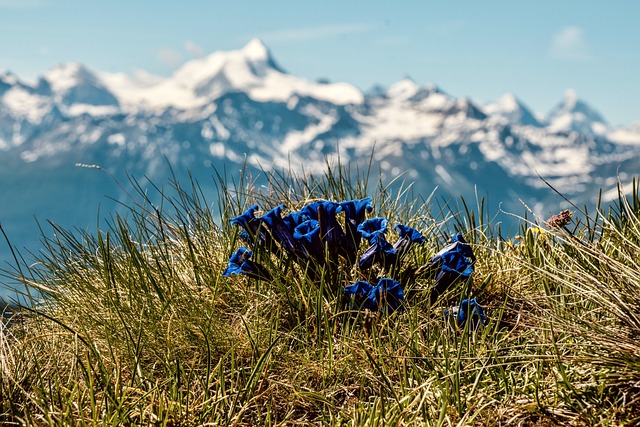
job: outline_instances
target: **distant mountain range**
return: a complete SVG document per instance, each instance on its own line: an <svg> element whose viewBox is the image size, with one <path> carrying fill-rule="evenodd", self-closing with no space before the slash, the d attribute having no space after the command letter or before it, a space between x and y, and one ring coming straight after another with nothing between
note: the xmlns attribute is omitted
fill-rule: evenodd
<svg viewBox="0 0 640 427"><path fill-rule="evenodd" d="M31 84L8 72L0 73L0 181L4 197L0 204L0 223L17 246L33 245L37 234L34 216L42 221L49 219L66 227L94 228L99 207L103 216L117 205L108 196L124 202L126 197L107 173L74 166L79 163L100 165L125 182L127 173L138 179L147 177L158 185L166 185L170 163L180 175L189 170L204 185L211 183L212 167L236 172L245 159L252 168L303 168L310 172L322 172L326 156L340 155L343 163L366 165L375 146L373 158L387 180L406 171L403 180L414 182L414 192L427 196L438 186L437 195L487 196L493 207L521 214L525 211L522 202L544 217L564 207L562 200L541 181L539 174L577 203L590 203L601 187L608 198L614 193L618 175L623 182L640 171L640 125L613 129L594 108L570 92L544 117L539 117L512 93L484 106L467 98L457 98L434 86L424 87L407 78L387 88L377 87L365 93L350 84L310 81L284 72L261 40L253 40L240 50L216 53L188 62L167 79L140 72L134 75L99 72L79 63L63 64L48 72Z"/></svg>

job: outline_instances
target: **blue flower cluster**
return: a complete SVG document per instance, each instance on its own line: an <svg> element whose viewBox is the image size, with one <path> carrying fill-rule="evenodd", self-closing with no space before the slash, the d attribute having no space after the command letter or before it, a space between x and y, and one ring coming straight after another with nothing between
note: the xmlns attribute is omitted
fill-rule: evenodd
<svg viewBox="0 0 640 427"><path fill-rule="evenodd" d="M253 248L260 248L280 257L284 256L303 266L312 279L318 278L322 269L325 274L337 266L339 258L343 258L350 265L357 265L362 272L377 264L388 272L396 268L412 244L422 244L425 240L421 233L410 227L399 223L393 229L400 235L395 243L388 242L386 238L388 220L384 218L365 219L367 213L372 211L372 198L340 202L321 200L307 204L301 210L282 215L285 205L279 205L257 218L258 205L254 205L240 215L231 219L231 223L242 228L241 238ZM361 306L373 310L395 311L405 299L401 284L390 278L381 278L376 286L364 281L345 287L344 292ZM245 274L250 277L269 280L270 276L265 267L251 260L252 251L243 246L233 254L223 275ZM370 242L368 247L360 257L358 252L362 239Z"/></svg>
<svg viewBox="0 0 640 427"><path fill-rule="evenodd" d="M393 228L399 236L393 244L386 239L389 223L386 218L377 217L365 219L367 213L373 210L371 198L340 202L320 200L305 205L302 209L283 215L284 205L278 205L257 218L258 205L254 205L240 215L231 219L231 223L241 228L240 237L256 251L261 251L298 263L313 281L337 270L340 257L350 266L357 266L362 273L376 265L391 277L379 277L376 285L362 279L345 287L343 291L352 308L360 308L389 313L402 308L405 296L403 287L398 278L407 276L399 271L403 257L411 247L425 242L425 237L418 231L406 225L398 224ZM450 243L430 260L427 269L435 273L435 284L431 291L431 300L434 301L456 281L468 279L473 271L474 255L470 246L460 234L455 234ZM272 276L264 266L251 260L253 253L248 247L242 247L233 254L223 275L242 274L261 280L270 280ZM362 254L358 254L362 238L368 242L368 247Z"/></svg>
<svg viewBox="0 0 640 427"><path fill-rule="evenodd" d="M359 199L340 203L332 201L322 200L308 204L298 211L282 216L284 205L279 205L259 217L254 216L259 208L256 204L240 215L231 219L231 223L242 228L241 238L251 246L265 249L278 257L286 256L296 262L307 265L310 261L312 266L324 266L330 262L336 262L340 256L351 262L356 260L361 237L358 227L364 220L366 213L372 210L372 198ZM344 228L339 222L337 214L344 213Z"/></svg>

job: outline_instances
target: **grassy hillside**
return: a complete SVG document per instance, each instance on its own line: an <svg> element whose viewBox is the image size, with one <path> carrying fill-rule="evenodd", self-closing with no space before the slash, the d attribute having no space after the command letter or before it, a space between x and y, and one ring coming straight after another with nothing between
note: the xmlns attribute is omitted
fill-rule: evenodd
<svg viewBox="0 0 640 427"><path fill-rule="evenodd" d="M203 195L197 185L177 190L153 206L141 192L133 197L126 216L112 218L110 228L91 235L60 229L45 238L46 248L33 259L17 255L13 266L3 271L4 283L22 282L34 296L29 305L4 317L0 337L0 421L5 425L380 425L636 425L640 420L640 266L640 201L637 187L606 212L574 210L550 221L522 219L518 237L503 239L497 226L488 222L483 207L414 198L409 189L392 192L382 186L368 188L366 179L338 165L319 178L273 174L269 185L256 188L249 176L234 182L219 179L218 195ZM382 217L389 219L388 242L396 241L391 227L399 222L420 231L425 238L388 264L382 258L367 270L326 240L321 252L310 258L286 250L273 229L263 228L253 238L253 260L261 267L260 274L222 276L230 257L244 242L232 219L257 203L257 217L284 202L283 216L319 200L343 201L373 198L367 218ZM470 280L458 279L441 295L434 294L435 274L428 261L459 232L470 244L476 259ZM374 282L386 276L402 284L404 299L396 310L384 292L374 310L363 308L345 295L344 288L358 281ZM444 311L472 297L484 308L486 324L466 317L460 324ZM363 238L356 250L359 258L371 247ZM334 217L347 228L344 210Z"/></svg>

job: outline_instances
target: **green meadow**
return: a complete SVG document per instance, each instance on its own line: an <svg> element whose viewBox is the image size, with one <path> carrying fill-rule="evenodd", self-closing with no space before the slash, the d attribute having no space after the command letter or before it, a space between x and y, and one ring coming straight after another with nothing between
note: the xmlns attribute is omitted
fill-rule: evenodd
<svg viewBox="0 0 640 427"><path fill-rule="evenodd" d="M264 185L246 174L231 178L216 176L217 193L205 193L195 181L186 186L175 183L153 204L140 185L123 211L96 233L54 227L42 235L43 250L31 255L15 251L0 273L6 286L21 286L23 305L6 310L0 332L0 424L8 426L121 426L263 426L306 425L367 426L630 426L640 424L640 196L636 182L611 205L573 206L561 219L535 218L523 207L517 231L506 234L492 218L482 200L444 200L413 195L410 186L383 184L369 174L330 164L322 177L270 172ZM316 200L344 201L371 197L373 209L366 217L378 216L419 229L426 241L409 249L393 272L378 264L366 272L341 257L329 256L332 265L293 263L287 254L263 251L254 255L268 271L269 279L239 275L222 276L231 255L244 243L232 219L256 204L262 213L282 203L288 213ZM462 234L477 257L471 279L455 281L442 295L432 299L433 277L425 266L456 232ZM345 302L344 287L356 281L395 274L404 289L404 301L398 310L370 310ZM487 322L459 324L444 312L466 298L475 298L483 307ZM369 244L363 240L357 250L363 254Z"/></svg>

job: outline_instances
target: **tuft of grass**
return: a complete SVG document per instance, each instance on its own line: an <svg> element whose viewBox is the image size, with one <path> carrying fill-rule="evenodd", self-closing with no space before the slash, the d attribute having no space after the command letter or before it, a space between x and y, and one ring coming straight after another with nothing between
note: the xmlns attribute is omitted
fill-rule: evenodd
<svg viewBox="0 0 640 427"><path fill-rule="evenodd" d="M265 173L266 181L244 174L228 179L223 171L216 176L218 188L214 205L193 179L183 186L174 178L171 193L154 186L159 197L155 203L139 183L125 214L112 216L107 227L94 234L52 226L52 234L43 234L43 251L24 257L15 251L14 264L1 271L6 282L24 285L21 307L4 316L0 328L0 421L5 425L338 425L367 426L405 425L428 426L479 425L635 425L639 416L638 388L640 384L639 311L640 199L635 181L630 197L621 192L617 204L607 211L598 206L593 214L575 212L571 222L559 230L523 222L519 239L506 240L493 224L481 198L474 208L463 200L442 202L436 209L430 195L426 200L412 194L411 185L372 183L372 171L354 171L339 163L328 164L324 176L277 172ZM416 227L427 237L427 243L411 252L404 262L413 267L424 265L457 231L464 234L477 256L473 281L457 285L432 305L428 294L434 279L428 276L405 277L406 309L387 316L345 309L340 288L362 274L347 265L313 280L282 258L263 256L273 281L221 277L229 256L239 244L239 233L228 221L254 203L265 209L283 203L293 210L315 199L343 200L374 196L375 214ZM445 308L473 295L484 305L489 320L486 326L459 328L442 314Z"/></svg>

